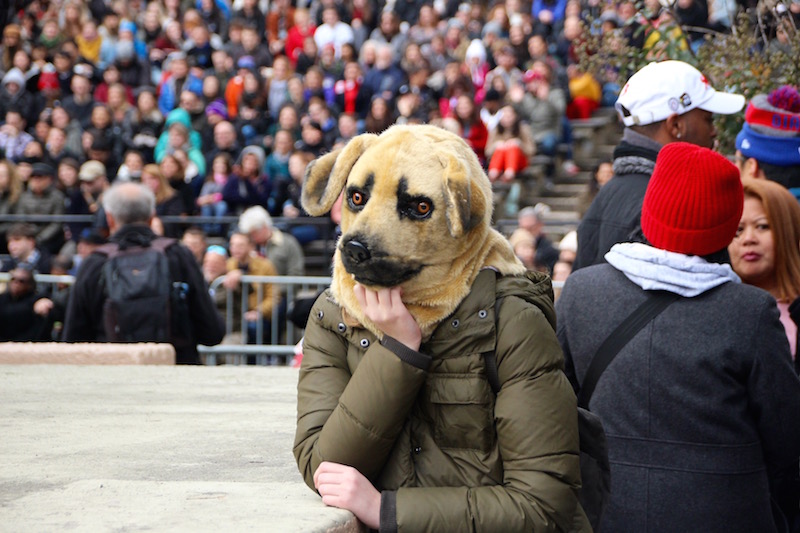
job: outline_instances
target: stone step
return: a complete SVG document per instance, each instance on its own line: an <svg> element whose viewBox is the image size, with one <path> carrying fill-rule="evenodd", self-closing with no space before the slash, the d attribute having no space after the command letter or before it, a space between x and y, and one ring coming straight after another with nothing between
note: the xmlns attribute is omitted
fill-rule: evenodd
<svg viewBox="0 0 800 533"><path fill-rule="evenodd" d="M552 196L556 197L561 196L580 196L585 191L587 186L586 183L560 183L556 181L551 189L547 189L542 191L541 195L549 197Z"/></svg>
<svg viewBox="0 0 800 533"><path fill-rule="evenodd" d="M532 196L526 197L527 203L529 205L534 205L538 203L543 203L549 206L554 211L572 211L577 212L577 208L579 204L579 197L566 197L544 196L536 196Z"/></svg>

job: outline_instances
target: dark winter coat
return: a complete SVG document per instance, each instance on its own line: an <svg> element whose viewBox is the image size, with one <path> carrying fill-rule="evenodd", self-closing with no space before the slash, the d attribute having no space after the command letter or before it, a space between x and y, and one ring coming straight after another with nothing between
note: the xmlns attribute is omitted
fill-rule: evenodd
<svg viewBox="0 0 800 533"><path fill-rule="evenodd" d="M614 151L614 177L600 189L578 227L578 252L572 270L605 262L604 256L614 244L628 241L630 236L640 225L642 203L658 152L647 147L639 146L623 141Z"/></svg>
<svg viewBox="0 0 800 533"><path fill-rule="evenodd" d="M313 488L313 473L323 460L353 465L382 491L381 531L564 531L589 527L577 502L579 471L576 400L562 371L562 357L553 330L552 291L548 277L505 277L497 279L494 271L484 270L477 278L470 293L451 316L438 327L417 353L388 337L380 341L364 329L346 326L339 307L327 292L320 297L311 312L304 343L304 355L298 387L298 422L294 452L306 483ZM483 353L496 351L501 389L495 398L487 380ZM495 332L496 298L503 298Z"/></svg>
<svg viewBox="0 0 800 533"><path fill-rule="evenodd" d="M588 407L602 418L607 435L611 468L611 498L600 529L609 532L647 532L710 531L736 533L777 531L770 506L770 484L779 484L778 470L797 473L800 448L800 383L792 367L789 347L774 298L756 287L728 282L694 297L678 299L644 327L618 354L600 378ZM558 337L564 351L568 374L573 373L573 382L582 383L590 361L605 338L647 297L644 291L609 264L603 264L575 272L568 278L557 303ZM775 490L778 497L791 496L782 489ZM794 493L794 509L798 501Z"/></svg>
<svg viewBox="0 0 800 533"><path fill-rule="evenodd" d="M199 362L196 344L215 345L221 341L225 333L225 326L208 291L208 287L196 262L190 251L179 243L167 248L166 253L169 264L171 281L188 284L187 303L188 316L182 316L177 312L173 312L170 334L170 343L176 348L176 362L194 364ZM82 262L69 300L64 328L64 340L72 342L105 342L106 336L103 325L103 307L106 296L102 280L102 269L108 257L99 253L93 253ZM122 246L150 244L157 236L145 225L127 225L119 229L109 240Z"/></svg>

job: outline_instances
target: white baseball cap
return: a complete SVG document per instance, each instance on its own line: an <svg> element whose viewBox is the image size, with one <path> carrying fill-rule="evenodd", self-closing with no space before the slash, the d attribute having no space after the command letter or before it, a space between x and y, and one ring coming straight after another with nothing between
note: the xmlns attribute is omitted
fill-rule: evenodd
<svg viewBox="0 0 800 533"><path fill-rule="evenodd" d="M661 121L673 114L680 115L697 108L717 114L734 114L742 110L746 101L743 95L725 93L716 91L702 73L689 64L674 60L649 63L633 75L623 87L615 104L615 108L626 126L645 125Z"/></svg>

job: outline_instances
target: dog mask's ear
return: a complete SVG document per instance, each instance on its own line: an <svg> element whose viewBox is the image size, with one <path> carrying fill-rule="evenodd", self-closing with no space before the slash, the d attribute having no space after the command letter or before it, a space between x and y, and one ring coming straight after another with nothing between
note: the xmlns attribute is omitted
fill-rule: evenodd
<svg viewBox="0 0 800 533"><path fill-rule="evenodd" d="M363 153L378 137L373 134L363 134L353 138L344 148L327 154L311 162L308 166L305 173L301 197L301 203L306 212L313 216L321 216L329 211L339 196L354 165Z"/></svg>
<svg viewBox="0 0 800 533"><path fill-rule="evenodd" d="M481 218L479 214L473 215L471 211L473 206L472 191L466 166L455 157L451 155L443 163L444 169L444 191L446 220L450 234L455 238L460 237L471 230L480 222Z"/></svg>

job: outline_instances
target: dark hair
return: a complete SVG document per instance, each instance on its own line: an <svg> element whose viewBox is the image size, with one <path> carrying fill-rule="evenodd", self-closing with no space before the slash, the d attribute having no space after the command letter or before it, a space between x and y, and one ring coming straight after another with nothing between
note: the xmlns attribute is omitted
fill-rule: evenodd
<svg viewBox="0 0 800 533"><path fill-rule="evenodd" d="M764 173L767 179L778 183L789 189L800 187L800 165L783 166L779 166L772 164L759 161L758 165Z"/></svg>
<svg viewBox="0 0 800 533"><path fill-rule="evenodd" d="M30 223L26 222L19 222L11 225L7 232L7 237L12 238L19 237L35 239L37 234L37 230L36 226Z"/></svg>

